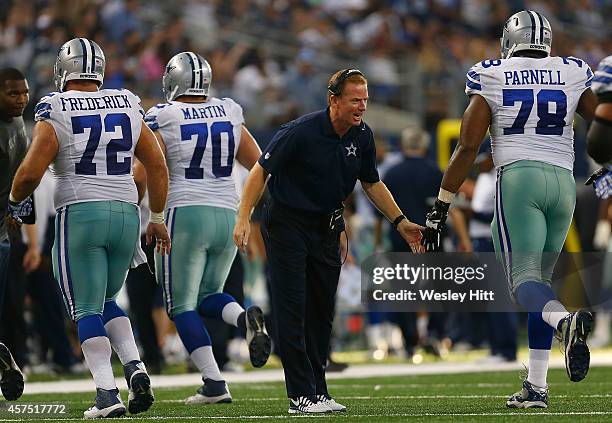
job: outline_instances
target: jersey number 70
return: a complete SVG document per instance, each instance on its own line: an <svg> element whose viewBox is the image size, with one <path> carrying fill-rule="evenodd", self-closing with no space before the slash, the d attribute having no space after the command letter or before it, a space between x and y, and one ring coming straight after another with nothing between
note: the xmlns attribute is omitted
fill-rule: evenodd
<svg viewBox="0 0 612 423"><path fill-rule="evenodd" d="M234 157L234 152L235 144L232 124L228 121L220 121L210 124L210 135L212 147L212 172L216 178L227 177L231 175ZM188 168L185 168L185 179L204 179L204 170L201 166L202 160L209 136L209 126L205 123L193 123L191 124L185 124L180 126L182 141L191 141L193 136L197 135L196 145ZM227 134L227 155L226 165L222 164L222 151L221 142L223 133Z"/></svg>

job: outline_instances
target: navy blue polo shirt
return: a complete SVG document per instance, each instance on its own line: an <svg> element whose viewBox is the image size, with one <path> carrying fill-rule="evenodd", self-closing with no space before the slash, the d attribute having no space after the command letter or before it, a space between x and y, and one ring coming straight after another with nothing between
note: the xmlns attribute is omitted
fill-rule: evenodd
<svg viewBox="0 0 612 423"><path fill-rule="evenodd" d="M343 201L353 190L357 179L367 183L374 183L380 181L376 165L376 154L373 133L365 122L353 127L341 138L334 131L329 115L329 111L326 109L305 115L282 126L264 150L258 162L271 176L268 185L272 198L286 206L299 210L317 213L328 213L341 207Z"/></svg>

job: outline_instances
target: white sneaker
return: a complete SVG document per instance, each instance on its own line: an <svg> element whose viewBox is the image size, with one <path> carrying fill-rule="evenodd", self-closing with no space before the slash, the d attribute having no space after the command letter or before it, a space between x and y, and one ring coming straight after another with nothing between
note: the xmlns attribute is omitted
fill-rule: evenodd
<svg viewBox="0 0 612 423"><path fill-rule="evenodd" d="M97 387L96 402L95 404L83 413L84 419L107 418L118 417L122 416L126 413L126 409L120 398L119 390L117 388L110 390L105 390Z"/></svg>
<svg viewBox="0 0 612 423"><path fill-rule="evenodd" d="M326 404L333 412L346 412L347 408L343 405L339 403L334 399L328 395L322 394L321 395L317 395L317 399L322 403Z"/></svg>
<svg viewBox="0 0 612 423"><path fill-rule="evenodd" d="M325 403L320 401L315 397L312 399L306 396L301 396L294 398L290 398L290 405L288 411L289 414L318 414L331 413L332 409Z"/></svg>
<svg viewBox="0 0 612 423"><path fill-rule="evenodd" d="M204 384L198 389L196 394L187 398L185 401L186 404L203 404L226 403L232 403L232 398L225 381L217 381L210 379L204 379Z"/></svg>

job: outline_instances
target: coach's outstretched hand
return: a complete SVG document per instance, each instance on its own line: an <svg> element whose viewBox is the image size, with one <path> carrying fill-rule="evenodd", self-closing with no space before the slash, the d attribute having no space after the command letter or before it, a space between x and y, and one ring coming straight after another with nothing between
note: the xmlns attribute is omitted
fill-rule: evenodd
<svg viewBox="0 0 612 423"><path fill-rule="evenodd" d="M422 232L426 228L422 226L404 219L398 224L397 229L400 234L404 240L408 243L413 252L418 254L426 252L422 244L421 246Z"/></svg>
<svg viewBox="0 0 612 423"><path fill-rule="evenodd" d="M171 247L171 241L167 229L166 225L163 223L157 223L149 222L146 233L146 242L148 246L155 238L156 244L156 251L163 255L169 254Z"/></svg>

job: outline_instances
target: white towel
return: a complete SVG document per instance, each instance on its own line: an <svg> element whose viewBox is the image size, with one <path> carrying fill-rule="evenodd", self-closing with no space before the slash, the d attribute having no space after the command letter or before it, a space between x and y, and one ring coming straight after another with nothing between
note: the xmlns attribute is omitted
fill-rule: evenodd
<svg viewBox="0 0 612 423"><path fill-rule="evenodd" d="M147 259L146 255L141 247L140 237L141 231L141 223L139 218L139 223L138 238L137 236L134 252L130 266L130 268L135 268L145 263L147 263ZM137 204L138 212L140 216L140 208Z"/></svg>

